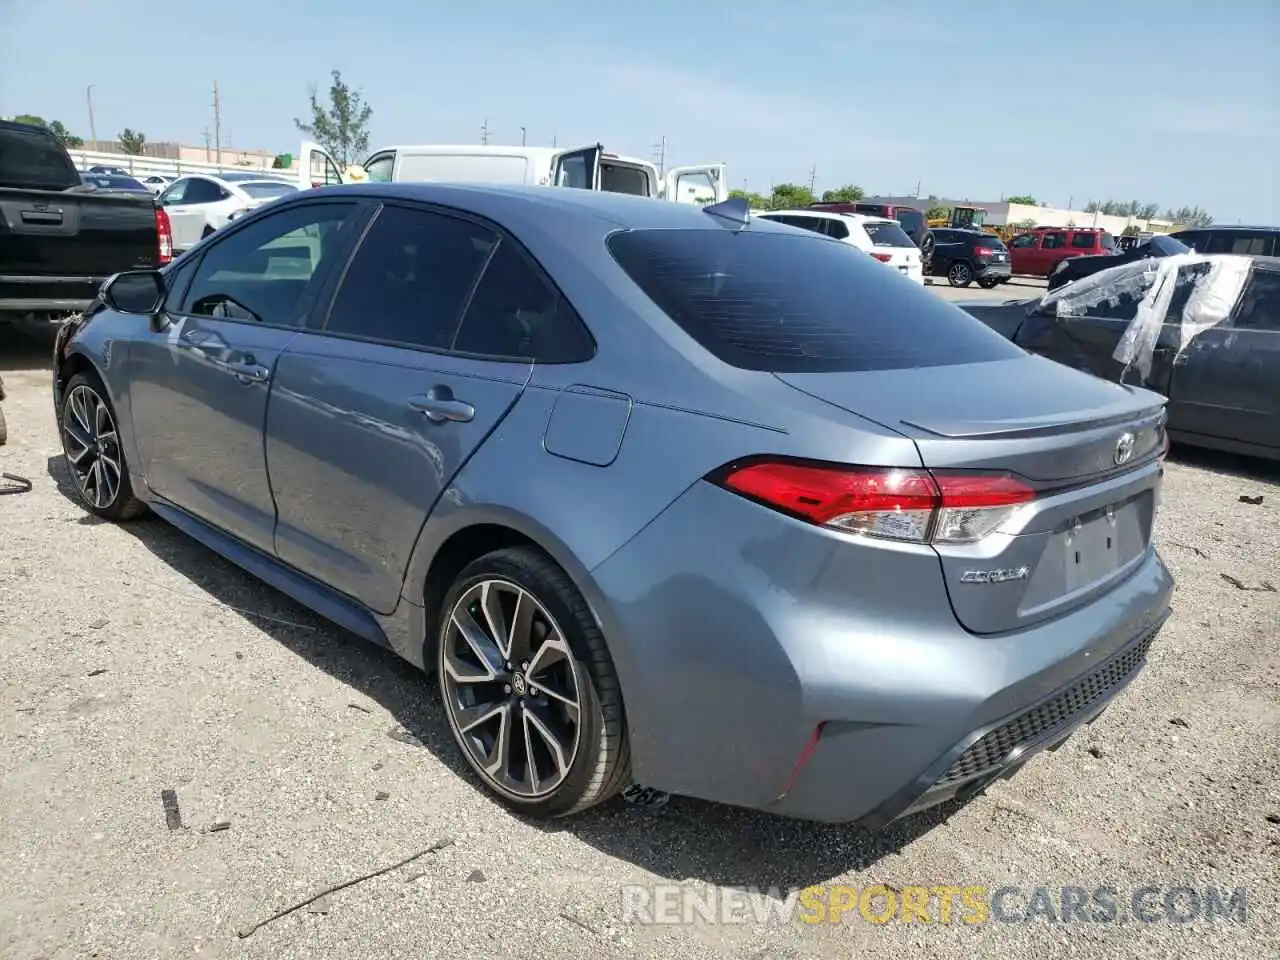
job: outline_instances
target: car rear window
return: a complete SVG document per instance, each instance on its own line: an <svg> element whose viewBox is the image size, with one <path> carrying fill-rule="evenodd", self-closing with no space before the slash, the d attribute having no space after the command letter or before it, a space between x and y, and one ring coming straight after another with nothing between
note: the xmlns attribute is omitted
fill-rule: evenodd
<svg viewBox="0 0 1280 960"><path fill-rule="evenodd" d="M279 198L297 191L297 187L291 183L271 181L254 181L250 182L237 182L236 186L254 199L268 199Z"/></svg>
<svg viewBox="0 0 1280 960"><path fill-rule="evenodd" d="M979 321L919 285L907 283L867 255L848 245L794 233L711 230L638 230L615 233L607 246L623 270L680 328L721 361L741 369L776 372L843 372L930 367L1005 359L1023 355L1021 350Z"/></svg>
<svg viewBox="0 0 1280 960"><path fill-rule="evenodd" d="M873 243L878 246L905 247L913 247L914 243L911 239L897 222L887 221L864 221L862 225Z"/></svg>
<svg viewBox="0 0 1280 960"><path fill-rule="evenodd" d="M923 229L926 224L923 214L914 210L898 210L895 215L897 221L901 224L904 229L910 233L914 233Z"/></svg>

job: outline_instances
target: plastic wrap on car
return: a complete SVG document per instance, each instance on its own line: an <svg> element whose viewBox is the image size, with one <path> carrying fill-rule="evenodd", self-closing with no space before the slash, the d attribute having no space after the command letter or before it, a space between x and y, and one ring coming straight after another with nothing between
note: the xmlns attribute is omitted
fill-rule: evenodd
<svg viewBox="0 0 1280 960"><path fill-rule="evenodd" d="M1048 294L1041 302L1040 310L1057 318L1082 317L1107 306L1120 307L1125 300L1138 301L1135 315L1129 322L1111 356L1125 367L1120 378L1131 369L1137 370L1144 383L1150 376L1153 354L1175 297L1177 277L1182 269L1202 264L1204 270L1193 279L1193 287L1180 311L1177 353L1181 354L1198 334L1227 320L1242 292L1253 262L1245 256L1187 253L1156 259L1148 259L1115 267L1067 284Z"/></svg>

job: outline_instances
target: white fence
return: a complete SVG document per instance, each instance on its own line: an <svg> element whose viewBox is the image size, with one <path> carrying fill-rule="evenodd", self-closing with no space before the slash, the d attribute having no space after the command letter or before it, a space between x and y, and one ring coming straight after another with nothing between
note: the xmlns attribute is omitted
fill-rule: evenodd
<svg viewBox="0 0 1280 960"><path fill-rule="evenodd" d="M165 158L71 149L68 152L75 166L83 172L94 166L103 166L120 168L135 176L160 175L179 176L192 173L249 172L270 169L270 161L260 159L249 165L225 162L220 165L216 163L196 162Z"/></svg>

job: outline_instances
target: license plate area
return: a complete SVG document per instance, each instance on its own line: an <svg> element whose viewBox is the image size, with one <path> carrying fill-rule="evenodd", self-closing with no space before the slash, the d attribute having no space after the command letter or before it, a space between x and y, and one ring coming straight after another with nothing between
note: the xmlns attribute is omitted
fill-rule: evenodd
<svg viewBox="0 0 1280 960"><path fill-rule="evenodd" d="M1123 556L1118 517L1114 507L1108 507L1103 516L1083 521L1077 520L1061 539L1061 545L1064 555L1062 564L1065 575L1065 587L1069 591L1086 586L1113 573L1128 557Z"/></svg>

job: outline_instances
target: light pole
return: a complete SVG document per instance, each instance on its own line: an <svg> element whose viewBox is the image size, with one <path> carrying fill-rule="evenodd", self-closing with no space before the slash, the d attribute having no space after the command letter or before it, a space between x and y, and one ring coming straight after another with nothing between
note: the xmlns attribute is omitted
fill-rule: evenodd
<svg viewBox="0 0 1280 960"><path fill-rule="evenodd" d="M96 149L97 138L92 97L92 90L96 84L89 84L86 88L86 98L88 110L88 115L90 127L91 139L94 143Z"/></svg>
<svg viewBox="0 0 1280 960"><path fill-rule="evenodd" d="M524 146L526 145L526 129L523 125L520 129L521 129L521 145Z"/></svg>

